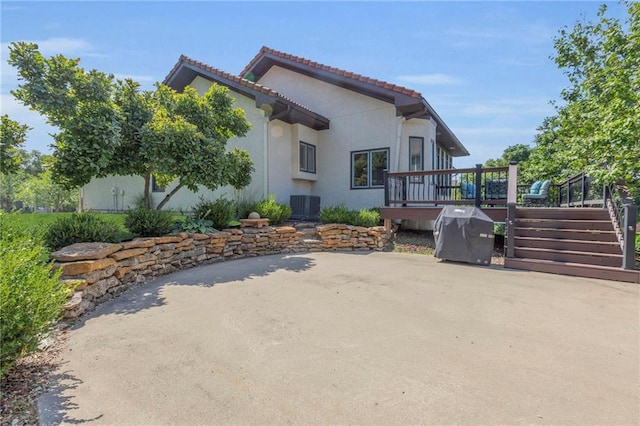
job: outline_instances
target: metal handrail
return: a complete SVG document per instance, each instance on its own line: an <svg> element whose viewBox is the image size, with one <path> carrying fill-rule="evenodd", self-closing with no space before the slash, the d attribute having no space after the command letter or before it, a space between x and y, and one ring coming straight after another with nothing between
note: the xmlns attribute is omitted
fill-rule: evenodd
<svg viewBox="0 0 640 426"><path fill-rule="evenodd" d="M635 269L635 238L637 222L637 206L633 203L633 199L624 185L620 183L605 186L604 195L604 201L613 223L617 238L622 250L623 256L623 263L622 267L625 269Z"/></svg>
<svg viewBox="0 0 640 426"><path fill-rule="evenodd" d="M509 183L516 180L516 168L515 164L511 166L499 167L484 167L477 165L473 168L395 172L384 171L384 185L385 207L391 206L442 205L448 204L461 205L474 205L478 207L482 205L506 205L509 193Z"/></svg>
<svg viewBox="0 0 640 426"><path fill-rule="evenodd" d="M563 182L559 184L559 206L568 207L605 206L605 196L604 194L605 186L593 183L590 178L583 172L582 172L568 178Z"/></svg>

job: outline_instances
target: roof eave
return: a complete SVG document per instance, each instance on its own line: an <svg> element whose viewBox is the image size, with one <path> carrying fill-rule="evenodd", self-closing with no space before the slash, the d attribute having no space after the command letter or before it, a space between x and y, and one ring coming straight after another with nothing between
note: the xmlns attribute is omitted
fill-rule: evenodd
<svg viewBox="0 0 640 426"><path fill-rule="evenodd" d="M270 106L271 116L274 117L285 109L287 113L278 118L291 124L299 123L316 130L324 130L329 128L329 119L306 109L280 96L263 86L264 91L259 90L212 72L193 63L182 55L179 61L165 78L162 83L180 92L192 82L195 77L199 76L227 87L234 91L252 99L256 102L256 107L262 109L266 105Z"/></svg>

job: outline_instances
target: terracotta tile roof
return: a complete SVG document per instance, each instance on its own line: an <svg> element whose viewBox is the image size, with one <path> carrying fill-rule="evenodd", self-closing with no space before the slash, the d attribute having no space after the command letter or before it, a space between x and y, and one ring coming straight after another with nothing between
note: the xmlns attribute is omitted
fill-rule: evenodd
<svg viewBox="0 0 640 426"><path fill-rule="evenodd" d="M260 84L252 82L246 79L233 74L228 73L199 61L197 61L185 55L181 55L178 61L165 78L162 84L166 84L171 76L175 73L182 64L186 63L212 74L231 81L248 88L272 97L278 98L302 110L319 118L319 119L329 121L329 119L315 112L291 99L280 94L274 90Z"/></svg>
<svg viewBox="0 0 640 426"><path fill-rule="evenodd" d="M250 81L232 74L223 71L199 61L197 61L185 55L181 55L178 61L171 71L168 74L163 83L166 83L169 77L177 71L181 64L187 63L215 75L235 82L239 84L270 96L279 96L277 92L267 87Z"/></svg>
<svg viewBox="0 0 640 426"><path fill-rule="evenodd" d="M263 46L260 51L243 70L240 75L244 76L254 67L264 54L268 54L314 68L333 73L339 76L355 80L398 93L418 99L423 98L419 92L394 84L371 78L362 75L326 65L304 58L282 52Z"/></svg>

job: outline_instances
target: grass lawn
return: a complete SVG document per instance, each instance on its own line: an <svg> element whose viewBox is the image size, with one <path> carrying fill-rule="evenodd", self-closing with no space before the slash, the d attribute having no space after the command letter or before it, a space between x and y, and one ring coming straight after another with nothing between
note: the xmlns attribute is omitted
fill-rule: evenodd
<svg viewBox="0 0 640 426"><path fill-rule="evenodd" d="M10 214L0 213L0 221L9 225L10 226L28 230L31 232L44 232L47 226L60 218L72 216L72 213L12 213ZM128 232L124 224L125 218L125 214L93 213L104 219L113 222L120 228L123 233L128 233Z"/></svg>

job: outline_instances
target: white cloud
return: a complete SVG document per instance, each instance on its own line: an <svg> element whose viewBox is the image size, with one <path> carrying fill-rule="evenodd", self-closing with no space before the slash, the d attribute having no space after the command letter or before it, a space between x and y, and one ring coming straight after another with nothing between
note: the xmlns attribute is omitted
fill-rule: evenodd
<svg viewBox="0 0 640 426"><path fill-rule="evenodd" d="M499 126L494 127L488 126L486 127L455 128L454 133L460 137L473 137L477 136L488 137L517 137L530 136L536 134L536 128L505 127Z"/></svg>
<svg viewBox="0 0 640 426"><path fill-rule="evenodd" d="M48 145L53 143L53 138L49 135L58 132L56 128L47 124L45 118L38 113L29 109L9 94L0 94L0 114L7 114L11 119L23 124L28 125L31 129L27 134L27 139L24 147L29 150L35 149L44 152L49 150Z"/></svg>
<svg viewBox="0 0 640 426"><path fill-rule="evenodd" d="M554 108L550 104L548 99L523 97L524 98L512 98L490 99L483 100L476 102L467 102L459 99L461 97L443 96L442 97L431 100L431 104L438 109L446 109L453 112L457 115L472 117L509 116L508 118L519 117L545 117L554 113Z"/></svg>
<svg viewBox="0 0 640 426"><path fill-rule="evenodd" d="M515 98L513 99L507 99L489 100L485 102L475 103L471 103L459 105L459 110L462 114L470 116L489 116L502 115L525 116L544 116L553 114L553 108L546 99L521 98L519 99Z"/></svg>
<svg viewBox="0 0 640 426"><path fill-rule="evenodd" d="M23 41L37 44L40 52L45 56L53 56L59 54L67 56L74 56L103 57L105 55L97 51L95 46L83 39L60 37L40 40L13 40L16 41ZM17 73L15 69L7 64L10 42L1 42L0 47L1 75L3 86L8 85L15 86L16 83Z"/></svg>
<svg viewBox="0 0 640 426"><path fill-rule="evenodd" d="M53 38L49 39L32 41L37 44L41 53L46 56L61 54L65 55L92 52L94 50L94 46L83 39L65 38Z"/></svg>
<svg viewBox="0 0 640 426"><path fill-rule="evenodd" d="M75 55L82 54L88 56L105 56L97 51L96 47L92 44L83 39L75 38L59 37L40 40L13 40L10 42L2 42L0 47L3 58L8 58L9 44L14 41L24 41L30 43L34 43L38 45L38 50L45 56L51 56L59 54L68 55Z"/></svg>
<svg viewBox="0 0 640 426"><path fill-rule="evenodd" d="M455 85L463 83L459 79L453 76L447 74L439 73L435 73L433 74L407 75L399 76L398 79L400 81L413 84L426 85Z"/></svg>
<svg viewBox="0 0 640 426"><path fill-rule="evenodd" d="M458 37L474 44L474 41L483 40L506 41L512 41L521 42L529 45L550 43L552 39L557 33L557 29L541 24L527 24L519 25L516 23L512 22L499 25L502 28L489 28L485 26L474 28L470 27L462 30L457 29L449 30L445 33L453 37Z"/></svg>

